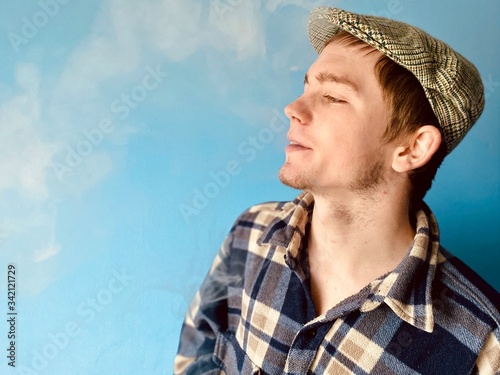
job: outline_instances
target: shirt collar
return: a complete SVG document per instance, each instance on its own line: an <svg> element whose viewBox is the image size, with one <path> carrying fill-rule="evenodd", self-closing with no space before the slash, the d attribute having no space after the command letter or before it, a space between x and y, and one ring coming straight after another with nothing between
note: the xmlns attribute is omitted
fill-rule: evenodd
<svg viewBox="0 0 500 375"><path fill-rule="evenodd" d="M426 204L422 202L416 210L416 234L412 244L404 258L394 270L385 276L371 283L372 297L361 306L361 311L368 311L375 308L383 302L389 306L401 319L414 326L427 332L432 332L434 327L432 288L436 267L438 262L440 245L439 240L439 231L436 219Z"/></svg>
<svg viewBox="0 0 500 375"><path fill-rule="evenodd" d="M287 254L293 258L297 258L306 233L306 227L310 220L310 216L314 205L314 198L310 193L304 192L291 202L288 202L282 206L280 215L274 218L269 224L258 241L259 245L268 243L272 245L280 246L286 248Z"/></svg>
<svg viewBox="0 0 500 375"><path fill-rule="evenodd" d="M415 209L416 223L416 233L413 243L404 258L393 271L370 283L371 292L365 302L361 304L360 311L367 311L373 310L383 303L389 306L398 317L412 325L427 332L433 332L434 323L432 297L432 286L440 247L439 240L439 231L436 219L425 203L421 202L420 206ZM296 199L281 206L281 214L271 221L258 241L258 245L267 244L275 245L286 249L286 256L290 259L298 259L314 204L313 196L309 193L303 192Z"/></svg>

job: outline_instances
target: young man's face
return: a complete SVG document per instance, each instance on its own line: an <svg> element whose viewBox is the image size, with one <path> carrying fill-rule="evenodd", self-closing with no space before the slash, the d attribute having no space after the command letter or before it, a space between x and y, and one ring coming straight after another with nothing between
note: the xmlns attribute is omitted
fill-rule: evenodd
<svg viewBox="0 0 500 375"><path fill-rule="evenodd" d="M351 192L367 193L381 186L390 167L390 157L393 149L382 140L387 124L389 112L374 71L374 66L381 53L377 51L367 54L367 50L361 51L359 46L346 46L332 41L323 51L306 74L304 93L297 99L286 107L285 111L290 120L290 127L288 137L291 143L286 149L286 160L280 171L280 178L283 183L292 187L320 194Z"/></svg>

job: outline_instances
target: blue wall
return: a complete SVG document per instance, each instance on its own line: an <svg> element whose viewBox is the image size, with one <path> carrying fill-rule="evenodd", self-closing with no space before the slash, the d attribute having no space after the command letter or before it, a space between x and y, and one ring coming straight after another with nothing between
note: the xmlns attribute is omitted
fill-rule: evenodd
<svg viewBox="0 0 500 375"><path fill-rule="evenodd" d="M281 185L275 176L284 159L287 124L282 108L301 93L304 72L316 57L305 35L308 12L318 1L271 0L266 2L242 0L100 1L40 0L9 2L0 16L1 33L0 44L0 193L0 280L7 280L8 264L16 266L16 370L8 366L5 356L0 361L1 374L170 374L183 315L235 217L248 206L262 201L291 199L298 193ZM426 200L439 219L443 245L466 262L496 288L500 289L498 245L500 241L499 190L499 125L500 105L499 29L500 5L499 1L429 0L324 1L357 12L387 16L412 23L446 41L476 64L485 82L487 104L483 115L464 141L446 160ZM0 302L7 306L6 282L0 282ZM9 331L5 310L0 331ZM0 347L8 347L5 333L0 338Z"/></svg>

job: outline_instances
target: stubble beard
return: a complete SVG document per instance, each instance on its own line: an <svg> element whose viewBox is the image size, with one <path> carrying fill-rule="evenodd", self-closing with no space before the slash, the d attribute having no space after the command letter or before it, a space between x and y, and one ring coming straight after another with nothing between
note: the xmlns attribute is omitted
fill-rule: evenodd
<svg viewBox="0 0 500 375"><path fill-rule="evenodd" d="M379 187L383 184L384 180L384 161L381 157L377 157L373 162L358 170L357 176L353 183L352 183L350 187L353 192L365 193L369 193L371 194L377 191Z"/></svg>
<svg viewBox="0 0 500 375"><path fill-rule="evenodd" d="M292 188L306 191L311 190L312 187L311 178L304 173L304 172L293 175L293 172L288 170L288 169L292 168L286 160L284 164L281 168L278 175L281 182L285 185Z"/></svg>
<svg viewBox="0 0 500 375"><path fill-rule="evenodd" d="M349 186L349 191L370 197L373 197L375 192L383 185L384 179L384 160L379 156L372 162L359 169L354 180ZM311 169L295 172L288 170L293 167L286 161L279 171L279 178L282 183L287 186L295 189L313 192L314 194L315 189L314 174Z"/></svg>

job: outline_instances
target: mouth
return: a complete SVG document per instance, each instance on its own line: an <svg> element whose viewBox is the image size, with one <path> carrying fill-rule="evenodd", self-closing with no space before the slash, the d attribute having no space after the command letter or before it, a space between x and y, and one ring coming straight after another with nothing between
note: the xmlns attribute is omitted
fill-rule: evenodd
<svg viewBox="0 0 500 375"><path fill-rule="evenodd" d="M309 150L311 149L293 139L289 138L289 144L286 148L286 151L294 151Z"/></svg>

